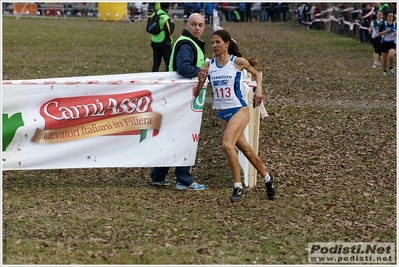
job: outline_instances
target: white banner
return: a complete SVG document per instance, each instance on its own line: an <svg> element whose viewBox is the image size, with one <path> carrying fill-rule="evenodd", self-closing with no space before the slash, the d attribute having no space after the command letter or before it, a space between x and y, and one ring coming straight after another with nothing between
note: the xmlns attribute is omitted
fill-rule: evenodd
<svg viewBox="0 0 399 267"><path fill-rule="evenodd" d="M174 72L158 72L100 76L91 76L67 78L57 78L34 80L2 81L2 170L29 169L112 167L194 166L195 161L206 89L203 89L199 97L193 98L192 89L197 84L197 79L186 79Z"/></svg>

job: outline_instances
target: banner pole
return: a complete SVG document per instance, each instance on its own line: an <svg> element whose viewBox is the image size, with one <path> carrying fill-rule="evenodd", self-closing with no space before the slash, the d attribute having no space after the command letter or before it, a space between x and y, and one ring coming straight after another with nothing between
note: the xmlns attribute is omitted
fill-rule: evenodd
<svg viewBox="0 0 399 267"><path fill-rule="evenodd" d="M259 131L260 111L259 107L256 105L256 101L252 100L257 87L255 86L248 92L248 104L252 103L252 108L249 108L250 118L248 125L248 142L252 148L255 153L258 154ZM257 176L257 170L249 163L247 159L245 159L248 163L248 187L251 188L256 186ZM247 73L247 79L252 80L252 75L249 73Z"/></svg>

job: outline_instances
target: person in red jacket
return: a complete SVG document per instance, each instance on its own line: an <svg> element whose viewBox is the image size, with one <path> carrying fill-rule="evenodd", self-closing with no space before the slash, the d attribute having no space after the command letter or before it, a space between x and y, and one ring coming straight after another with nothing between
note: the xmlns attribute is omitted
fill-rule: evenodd
<svg viewBox="0 0 399 267"><path fill-rule="evenodd" d="M316 21L321 18L318 16L321 12L320 2L319 4L318 2L315 6L314 13L313 11L313 15L314 23L313 21L314 28L315 30L319 30L321 29L320 22L321 21Z"/></svg>
<svg viewBox="0 0 399 267"><path fill-rule="evenodd" d="M371 24L373 17L373 11L370 4L367 4L363 10L362 14L361 15L361 25L359 30L359 34L360 42L362 42L364 43L369 41L370 39L370 35L368 30Z"/></svg>

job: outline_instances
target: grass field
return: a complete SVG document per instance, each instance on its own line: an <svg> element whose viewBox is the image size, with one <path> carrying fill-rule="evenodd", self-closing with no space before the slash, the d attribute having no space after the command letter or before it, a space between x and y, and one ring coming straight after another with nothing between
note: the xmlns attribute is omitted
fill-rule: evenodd
<svg viewBox="0 0 399 267"><path fill-rule="evenodd" d="M275 175L276 201L268 201L260 176L256 188L247 189L242 202L231 204L232 178L220 143L222 132L216 117L209 104L205 107L196 161L193 171L196 181L207 184L208 188L200 192L181 192L172 187L160 190L150 186L149 168L70 169L2 172L3 264L306 264L308 260L307 242L397 242L396 165L396 77L382 77L380 69L371 69L373 50L371 45L332 33L308 31L291 23L223 23L237 42L244 57L256 56L260 62L258 70L263 72L263 91L269 117L260 126L259 154L269 171ZM144 22L126 23L108 23L82 19L38 19L3 17L3 80L119 74L151 71L152 53ZM206 56L211 57L211 26L207 26L203 38L207 44ZM183 28L183 22L177 21L174 36L176 40ZM172 169L168 178L174 180Z"/></svg>

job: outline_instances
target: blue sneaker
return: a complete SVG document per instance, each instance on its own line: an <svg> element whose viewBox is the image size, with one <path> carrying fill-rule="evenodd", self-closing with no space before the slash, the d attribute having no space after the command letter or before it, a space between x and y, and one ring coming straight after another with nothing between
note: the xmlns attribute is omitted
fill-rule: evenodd
<svg viewBox="0 0 399 267"><path fill-rule="evenodd" d="M391 76L395 76L395 73L393 69L390 69Z"/></svg>
<svg viewBox="0 0 399 267"><path fill-rule="evenodd" d="M386 77L387 76L387 72L385 70L383 73L383 77Z"/></svg>
<svg viewBox="0 0 399 267"><path fill-rule="evenodd" d="M152 185L155 187L161 187L168 186L170 185L170 181L167 179L163 180L165 181L157 182L152 182Z"/></svg>
<svg viewBox="0 0 399 267"><path fill-rule="evenodd" d="M191 185L187 186L182 184L178 182L176 184L176 189L179 190L202 190L206 188L206 186L204 185L198 184L197 182L193 182Z"/></svg>

